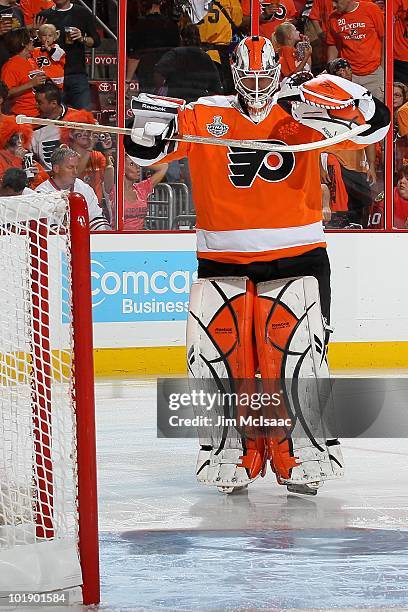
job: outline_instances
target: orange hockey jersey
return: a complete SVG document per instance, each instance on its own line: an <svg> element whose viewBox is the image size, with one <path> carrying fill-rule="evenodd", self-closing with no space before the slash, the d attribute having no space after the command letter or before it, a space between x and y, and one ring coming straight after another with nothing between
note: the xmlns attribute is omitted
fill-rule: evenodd
<svg viewBox="0 0 408 612"><path fill-rule="evenodd" d="M45 73L46 77L52 80L58 87L62 88L64 81L64 73L66 57L65 56L65 52L59 45L54 44L51 52L47 51L45 48L39 47L34 48L31 55L39 70L41 70Z"/></svg>
<svg viewBox="0 0 408 612"><path fill-rule="evenodd" d="M188 157L193 187L193 196L197 213L197 248L199 257L230 263L247 263L255 261L270 261L278 258L298 255L325 244L322 222L322 207L319 165L319 151L300 153L276 153L239 148L179 142L175 150L161 159L161 163ZM179 112L179 133L247 140L275 140L277 144L293 144L315 142L324 139L320 133L297 122L280 105L275 105L266 119L256 125L234 107L234 96L214 96L200 99ZM344 147L361 148L351 142L336 145L336 149Z"/></svg>

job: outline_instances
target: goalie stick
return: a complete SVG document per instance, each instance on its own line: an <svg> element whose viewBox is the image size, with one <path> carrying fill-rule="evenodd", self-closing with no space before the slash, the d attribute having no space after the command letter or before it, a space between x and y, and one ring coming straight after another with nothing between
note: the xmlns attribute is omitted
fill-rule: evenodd
<svg viewBox="0 0 408 612"><path fill-rule="evenodd" d="M264 141L250 140L241 140L218 138L204 137L193 135L181 135L178 137L173 137L167 140L182 142L188 142L200 144L208 144L228 147L232 147L273 152L290 152L295 153L323 149L341 143L362 133L370 129L370 124L363 124L351 129L346 133L343 133L336 136L327 138L321 141L310 143L304 143L293 145L278 145ZM104 126L92 124L48 119L36 117L31 117L23 115L16 115L16 123L21 124L28 123L38 125L54 125L61 128L86 130L94 132L107 133L130 136L132 131L130 128L111 126Z"/></svg>

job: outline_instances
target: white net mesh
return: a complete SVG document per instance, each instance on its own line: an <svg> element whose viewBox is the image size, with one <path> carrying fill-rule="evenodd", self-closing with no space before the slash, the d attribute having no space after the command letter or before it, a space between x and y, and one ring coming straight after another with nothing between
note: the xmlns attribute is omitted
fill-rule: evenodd
<svg viewBox="0 0 408 612"><path fill-rule="evenodd" d="M72 359L72 320L71 307L69 209L67 197L57 192L53 194L0 198L0 593L10 589L50 590L80 584L80 574L76 548L77 539L75 410ZM21 568L27 564L29 558L37 571L30 568L26 577ZM61 575L61 563L67 566Z"/></svg>

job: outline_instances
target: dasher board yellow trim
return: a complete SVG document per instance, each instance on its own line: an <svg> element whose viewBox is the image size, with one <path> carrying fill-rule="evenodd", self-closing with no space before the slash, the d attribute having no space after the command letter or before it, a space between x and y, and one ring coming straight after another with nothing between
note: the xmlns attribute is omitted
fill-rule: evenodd
<svg viewBox="0 0 408 612"><path fill-rule="evenodd" d="M389 369L396 368L408 368L408 342L403 342L393 341L391 342L347 342L331 343L329 346L329 364L332 369L352 369L385 368Z"/></svg>
<svg viewBox="0 0 408 612"><path fill-rule="evenodd" d="M186 373L186 350L184 346L171 346L169 347L155 347L109 348L100 348L94 349L94 367L96 376L146 375L177 375L184 376Z"/></svg>
<svg viewBox="0 0 408 612"><path fill-rule="evenodd" d="M149 375L186 375L186 355L184 346L173 346L171 347L148 347L118 348L114 349L106 348L94 349L95 370L96 376ZM331 369L404 368L408 368L408 342L340 342L330 344L329 351L329 361Z"/></svg>
<svg viewBox="0 0 408 612"><path fill-rule="evenodd" d="M72 363L71 352L67 350L52 350L49 356L45 350L42 353L41 358L34 362L32 354L22 351L16 351L5 353L0 353L0 385L29 384L31 380L37 376L50 376L51 380L67 382L69 381ZM49 370L47 365L49 360Z"/></svg>

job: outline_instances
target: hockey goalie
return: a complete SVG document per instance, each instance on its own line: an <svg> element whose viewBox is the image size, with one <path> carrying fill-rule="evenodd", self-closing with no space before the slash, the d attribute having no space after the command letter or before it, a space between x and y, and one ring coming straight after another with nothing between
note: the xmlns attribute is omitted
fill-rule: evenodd
<svg viewBox="0 0 408 612"><path fill-rule="evenodd" d="M383 139L387 132L390 118L388 109L364 88L339 77L328 75L297 77L280 88L280 66L273 44L266 38L255 36L241 40L232 56L232 71L237 95L205 97L185 106L183 101L142 95L133 99L134 122L131 136L125 138L125 150L138 164L149 165L187 157L189 161L197 219L198 280L192 286L187 331L188 368L191 376L213 380L218 387L227 379L230 389L238 389L243 378L256 381L257 371L266 384L283 388L284 401L280 416L287 416L290 425L272 433L268 430L241 429L232 425L210 428L201 435L196 474L199 482L229 493L247 486L271 467L279 484L287 487L289 491L314 495L325 480L339 478L343 473L343 461L338 440L328 435L322 422L322 401L319 382L329 378L325 349L330 329L330 268L323 231L318 149L298 153L290 150L293 145L318 142L327 150L332 139L341 135L343 142L335 148L361 148ZM219 146L182 141L183 135L231 139L238 141L262 141L287 147L289 151L266 151L237 146ZM355 136L355 126L366 126L366 130Z"/></svg>

